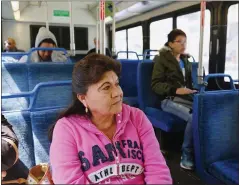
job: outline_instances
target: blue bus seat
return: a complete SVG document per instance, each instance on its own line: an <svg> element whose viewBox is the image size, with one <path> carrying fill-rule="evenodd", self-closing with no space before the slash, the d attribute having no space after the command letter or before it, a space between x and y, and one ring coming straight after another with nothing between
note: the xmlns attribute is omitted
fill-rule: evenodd
<svg viewBox="0 0 239 185"><path fill-rule="evenodd" d="M33 135L34 149L35 162L36 164L43 163L48 163L49 161L49 155L50 143L48 137L48 131L50 126L56 122L57 118L61 111L63 111L63 108L59 108L61 109L51 109L39 111L32 111L31 114L31 123Z"/></svg>
<svg viewBox="0 0 239 185"><path fill-rule="evenodd" d="M9 94L22 92L26 92L29 90L28 81L28 71L27 64L21 63L2 63L2 94ZM16 110L20 108L20 109L24 109L28 107L29 103L29 99L27 98L15 98L13 99L6 99L2 100L2 110L5 111Z"/></svg>
<svg viewBox="0 0 239 185"><path fill-rule="evenodd" d="M71 81L58 81L54 82L50 82L38 84L34 91L7 96L2 96L2 98L7 98L9 99L15 97L24 97L28 96L28 97L32 96L34 101L27 110L21 111L3 111L2 113L13 127L19 140L20 145L19 150L20 155L20 159L25 165L28 169L39 163L44 162L49 162L49 148L50 144L48 140L48 130L50 125L54 124L59 114L64 108L68 106L68 104L62 107L58 106L52 105L52 107L42 108L37 108L33 106L36 99L39 94L39 89L43 88L46 86L62 86L62 87L71 85Z"/></svg>
<svg viewBox="0 0 239 185"><path fill-rule="evenodd" d="M154 63L152 62L140 62L138 66L138 77L137 81L138 87L138 97L140 109L142 109L146 114L153 125L154 127L159 128L164 131L167 132L177 132L182 131L185 129L186 123L185 121L172 114L165 112L161 109L161 106L159 98L152 90L151 87L151 79L153 68Z"/></svg>
<svg viewBox="0 0 239 185"><path fill-rule="evenodd" d="M123 91L124 95L124 102L132 106L138 106L138 101L137 82L137 67L139 63L139 61L137 60L120 60L122 67L121 75L120 80L120 85Z"/></svg>
<svg viewBox="0 0 239 185"><path fill-rule="evenodd" d="M31 168L32 166L36 165L35 161L34 152L34 147L33 140L31 123L30 112L28 111L22 111L17 112L4 112L2 113L8 121L13 127L14 132L15 132L17 137L19 141L19 158L22 162L27 168Z"/></svg>
<svg viewBox="0 0 239 185"><path fill-rule="evenodd" d="M67 80L71 80L72 78L72 73L74 65L75 64L63 63L57 63L59 64L51 63L46 63L48 64L41 63L38 63L34 64L29 64L29 90L31 91L38 83L43 82L56 81ZM62 106L67 105L71 101L72 91L71 84L70 86L66 86L62 87L63 86L53 87L45 87L40 90L37 97L35 106L39 108L41 107L58 106Z"/></svg>
<svg viewBox="0 0 239 185"><path fill-rule="evenodd" d="M195 95L193 109L195 110L193 116L193 128L196 169L199 176L208 183L214 183L219 184L223 183L230 184L239 184L239 138L238 140L239 132L239 118L238 114L239 110L239 98L238 100L239 90L231 90L223 91L218 91L203 92Z"/></svg>
<svg viewBox="0 0 239 185"><path fill-rule="evenodd" d="M3 62L4 58L12 58L16 60L17 61L19 61L20 60L22 56L27 55L27 52L2 52L2 60Z"/></svg>

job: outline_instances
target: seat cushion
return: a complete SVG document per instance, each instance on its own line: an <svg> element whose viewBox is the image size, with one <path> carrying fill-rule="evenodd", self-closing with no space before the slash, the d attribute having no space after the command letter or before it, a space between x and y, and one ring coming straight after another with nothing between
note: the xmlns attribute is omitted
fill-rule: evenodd
<svg viewBox="0 0 239 185"><path fill-rule="evenodd" d="M123 99L124 103L125 103L131 106L138 106L138 98L136 97L123 97Z"/></svg>
<svg viewBox="0 0 239 185"><path fill-rule="evenodd" d="M57 118L59 114L63 109L49 109L51 110L37 111L31 112L32 128L33 135L34 149L35 160L36 164L47 162L49 162L49 153L50 143L48 137L48 135L49 127L56 122Z"/></svg>
<svg viewBox="0 0 239 185"><path fill-rule="evenodd" d="M210 173L217 178L223 182L227 184L239 184L239 159L228 159L230 160L225 160L212 163L208 169L209 173Z"/></svg>
<svg viewBox="0 0 239 185"><path fill-rule="evenodd" d="M186 126L186 122L180 118L174 115L163 111L163 110L150 107L146 107L145 112L149 119L153 125L154 127L159 128L164 131L167 132L177 132L182 131L184 130Z"/></svg>
<svg viewBox="0 0 239 185"><path fill-rule="evenodd" d="M19 141L19 158L22 162L27 168L30 168L35 165L34 150L33 140L31 123L30 114L30 112L28 111L24 111L20 112L14 112L4 113L3 111L3 114L8 121L13 127L13 129Z"/></svg>

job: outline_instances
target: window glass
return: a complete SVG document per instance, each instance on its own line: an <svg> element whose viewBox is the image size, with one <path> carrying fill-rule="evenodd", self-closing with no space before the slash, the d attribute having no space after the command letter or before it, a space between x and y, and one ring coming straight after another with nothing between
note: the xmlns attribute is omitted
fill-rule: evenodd
<svg viewBox="0 0 239 185"><path fill-rule="evenodd" d="M115 40L116 52L123 51L127 51L127 43L126 34L126 30L120 30L122 31L117 31L115 35ZM118 59L127 59L127 54L125 53L122 53L118 54Z"/></svg>
<svg viewBox="0 0 239 185"><path fill-rule="evenodd" d="M238 4L236 4L229 7L227 21L227 34L226 51L225 70L225 74L229 74L234 80L238 80L238 48L238 24ZM228 78L225 78L226 81L228 81Z"/></svg>
<svg viewBox="0 0 239 185"><path fill-rule="evenodd" d="M199 52L200 32L200 11L180 16L177 17L177 28L182 30L186 33L187 37L187 47L186 52L193 56L197 63L199 60ZM205 13L204 33L203 50L203 64L205 71L206 74L208 74L209 62L209 55L210 35L210 19L211 19L209 10L206 10Z"/></svg>

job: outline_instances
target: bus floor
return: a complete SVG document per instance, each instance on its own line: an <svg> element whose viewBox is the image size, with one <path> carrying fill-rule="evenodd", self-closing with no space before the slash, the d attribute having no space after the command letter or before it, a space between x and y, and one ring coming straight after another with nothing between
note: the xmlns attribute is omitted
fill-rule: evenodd
<svg viewBox="0 0 239 185"><path fill-rule="evenodd" d="M168 133L162 132L158 129L154 128L155 132L157 138L160 143L161 150L166 160L167 164L170 169L171 174L173 179L173 184L176 185L180 184L185 185L189 184L202 185L206 185L197 175L195 171L193 171L185 170L180 167L181 151L181 147L183 139L183 133ZM160 135L161 133L161 137L160 139Z"/></svg>

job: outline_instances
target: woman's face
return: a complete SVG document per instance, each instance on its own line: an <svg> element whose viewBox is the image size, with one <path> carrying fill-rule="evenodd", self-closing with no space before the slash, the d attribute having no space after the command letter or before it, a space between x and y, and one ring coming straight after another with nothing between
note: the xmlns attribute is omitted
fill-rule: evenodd
<svg viewBox="0 0 239 185"><path fill-rule="evenodd" d="M97 83L89 86L88 90L86 94L86 95L78 97L81 102L90 110L92 114L103 115L103 116L116 114L121 112L122 108L122 103L123 93L121 88L119 85L119 80L117 75L112 71L107 71L109 72L105 72L100 81Z"/></svg>
<svg viewBox="0 0 239 185"><path fill-rule="evenodd" d="M39 50L38 53L42 60L45 61L51 61L52 50L47 51L49 50ZM51 43L44 42L38 47L51 48L55 48L55 45Z"/></svg>
<svg viewBox="0 0 239 185"><path fill-rule="evenodd" d="M178 54L182 54L184 53L186 48L187 40L185 36L179 36L181 35L177 36L175 40L173 42L169 42L169 45L172 49L174 53Z"/></svg>

